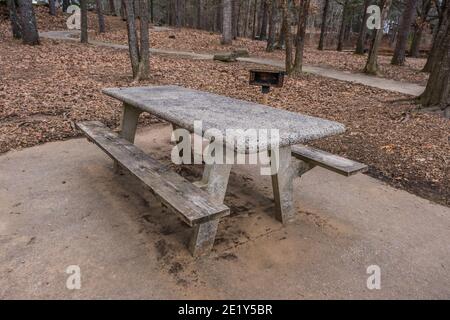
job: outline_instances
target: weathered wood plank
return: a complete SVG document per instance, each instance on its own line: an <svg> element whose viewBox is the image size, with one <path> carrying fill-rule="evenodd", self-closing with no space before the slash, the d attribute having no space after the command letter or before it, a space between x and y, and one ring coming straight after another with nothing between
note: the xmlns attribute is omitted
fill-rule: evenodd
<svg viewBox="0 0 450 320"><path fill-rule="evenodd" d="M78 128L82 131L107 154L140 180L167 206L177 212L188 225L192 226L225 216L229 214L229 208L222 204L210 202L208 193L195 186L191 183L179 175L145 153L137 147L108 129L101 123L97 121L88 121L86 122L77 123Z"/></svg>
<svg viewBox="0 0 450 320"><path fill-rule="evenodd" d="M311 147L302 145L296 145L291 147L292 151L292 156L309 163L326 168L335 172L342 175L349 176L355 174L359 172L363 172L367 171L367 165L348 159Z"/></svg>

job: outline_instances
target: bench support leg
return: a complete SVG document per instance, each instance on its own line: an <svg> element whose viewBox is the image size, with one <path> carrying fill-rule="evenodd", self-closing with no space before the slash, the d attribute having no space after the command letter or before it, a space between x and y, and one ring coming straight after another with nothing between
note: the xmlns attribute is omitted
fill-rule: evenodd
<svg viewBox="0 0 450 320"><path fill-rule="evenodd" d="M286 223L293 218L294 214L293 195L293 179L295 175L294 169L291 163L291 147L284 147L279 149L278 156L276 152L271 152L271 156L272 168L278 168L271 177L275 203L275 215L276 219L283 223Z"/></svg>
<svg viewBox="0 0 450 320"><path fill-rule="evenodd" d="M215 219L198 225L194 227L194 231L189 247L190 251L193 256L200 256L204 254L209 253L213 246L217 231L219 222L219 219Z"/></svg>
<svg viewBox="0 0 450 320"><path fill-rule="evenodd" d="M119 136L127 140L132 143L134 143L135 135L137 127L138 121L139 116L142 111L128 104L124 103L123 106L123 112L121 121L120 130ZM114 161L114 171L118 174L120 171L120 167L117 161Z"/></svg>

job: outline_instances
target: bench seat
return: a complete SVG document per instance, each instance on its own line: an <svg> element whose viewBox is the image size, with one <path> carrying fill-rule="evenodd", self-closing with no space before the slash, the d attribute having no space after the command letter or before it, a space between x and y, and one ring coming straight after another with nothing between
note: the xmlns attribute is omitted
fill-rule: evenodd
<svg viewBox="0 0 450 320"><path fill-rule="evenodd" d="M342 175L346 176L350 176L355 174L359 172L363 172L367 171L368 167L367 165L342 157L323 151L319 149L308 146L302 145L295 145L291 147L291 152L292 156L309 164L313 166L320 166L327 169L335 172Z"/></svg>
<svg viewBox="0 0 450 320"><path fill-rule="evenodd" d="M220 218L229 215L229 208L222 204L218 204L210 201L208 193L193 184L169 168L145 153L133 144L112 131L100 122L96 121L81 122L76 124L79 129L86 135L88 139L98 145L103 151L120 164L120 166L128 171L137 178L165 205L180 215L181 219L190 226L194 227Z"/></svg>

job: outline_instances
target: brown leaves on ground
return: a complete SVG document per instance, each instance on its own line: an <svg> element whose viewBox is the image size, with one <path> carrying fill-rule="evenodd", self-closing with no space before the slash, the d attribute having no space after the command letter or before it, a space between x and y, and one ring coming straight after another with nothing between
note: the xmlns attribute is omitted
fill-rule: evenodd
<svg viewBox="0 0 450 320"><path fill-rule="evenodd" d="M233 41L233 46L225 46L220 44L220 34L192 29L183 28L170 30L154 28L150 30L150 35L151 47L155 48L188 51L199 53L211 53L229 51L238 48L246 48L252 56L274 59L284 60L284 50L279 50L269 53L265 51L266 47L266 42L253 40L245 38L239 38ZM361 72L364 68L367 59L367 55L356 55L349 51L339 52L331 50L320 51L312 47L306 47L304 53L304 62L311 65L324 66L344 71L357 72ZM404 66L395 66L390 64L392 56L386 56L380 55L378 59L380 70L380 76L391 79L425 85L429 74L421 72L426 60L422 58L407 58ZM116 23L114 27L109 32L102 34L92 34L92 37L99 41L123 44L127 44L127 35L125 27ZM168 36L176 36L172 39Z"/></svg>
<svg viewBox="0 0 450 320"><path fill-rule="evenodd" d="M450 121L435 115L414 112L414 105L403 102L391 102L405 97L390 92L315 76L310 75L297 78L288 78L283 89L273 89L268 103L275 107L343 122L348 127L345 134L315 142L315 146L369 164L371 174L384 179L392 184L449 205ZM0 153L45 142L64 139L79 135L72 124L78 120L93 119L102 121L112 127L117 127L121 110L119 102L100 94L103 87L129 86L132 79L127 51L78 44L44 40L42 45L33 47L22 45L20 41L9 40L0 44L0 74L2 78L0 86ZM253 65L240 63L226 64L217 62L151 57L152 80L141 84L174 84L217 93L251 101L258 101L260 97L259 88L248 86L248 71ZM148 124L155 120L147 116L142 119L142 124Z"/></svg>

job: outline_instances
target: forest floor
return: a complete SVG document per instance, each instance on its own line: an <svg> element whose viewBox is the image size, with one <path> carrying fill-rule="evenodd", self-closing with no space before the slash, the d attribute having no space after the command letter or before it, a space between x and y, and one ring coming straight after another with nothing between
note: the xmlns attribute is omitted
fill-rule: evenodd
<svg viewBox="0 0 450 320"><path fill-rule="evenodd" d="M347 126L346 133L312 143L317 147L370 165L369 174L385 181L394 186L446 205L450 205L450 144L449 140L450 122L440 116L416 111L416 106L407 100L407 96L369 87L311 75L304 75L297 78L288 77L284 88L273 90L267 103L275 107L341 122ZM4 22L0 25L0 74L1 78L0 91L0 153L31 146L54 140L61 140L81 135L74 127L74 122L82 120L100 120L113 128L117 127L121 110L119 103L101 94L101 88L131 86L129 58L126 51L44 39L39 47L23 46L20 41L11 40L8 23ZM259 88L248 86L248 71L255 65L244 63L232 64L155 56L151 56L151 79L139 85L175 84L251 101L260 101ZM140 124L145 125L158 121L148 116L143 116ZM54 24L44 29L51 30Z"/></svg>
<svg viewBox="0 0 450 320"><path fill-rule="evenodd" d="M284 50L276 50L270 53L265 51L267 42L241 38L236 39L231 46L224 46L220 44L220 34L192 29L181 28L177 29L158 31L152 31L150 28L150 41L153 48L175 49L200 53L212 53L228 51L238 48L244 48L248 50L250 55L257 57L284 60ZM367 59L367 55L356 55L352 52L348 51L339 52L334 50L327 50L321 51L311 47L306 47L304 53L304 63L316 66L325 66L344 71L357 72L361 72L365 65ZM419 58L408 58L404 66L395 66L390 64L392 56L383 56L379 55L379 62L380 72L379 76L399 81L409 82L424 85L429 75L420 71L424 65L427 59ZM121 29L101 34L92 32L91 37L95 40L120 44L127 44L127 34L125 29Z"/></svg>
<svg viewBox="0 0 450 320"><path fill-rule="evenodd" d="M266 42L242 38L235 40L231 46L224 46L220 44L220 34L192 29L182 28L170 28L163 30L150 28L150 44L152 48L188 51L199 53L212 53L230 51L237 48L246 48L253 57L284 60L284 50L277 50L269 53L265 51ZM339 52L331 49L322 51L306 46L304 53L304 63L315 66L324 66L339 70L353 72L362 72L368 55L356 55L349 51ZM380 55L378 60L380 71L379 76L389 79L425 85L429 75L420 71L427 61L423 58L407 58L404 66L395 66L390 64L391 56ZM90 39L105 42L120 44L127 44L127 34L125 22L119 17L105 16L106 28L107 32L102 34L98 33L97 19L95 13L89 12L88 26ZM62 30L67 30L66 21L68 15L60 13L53 17L48 15L47 8L38 8L36 12L39 31Z"/></svg>

